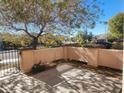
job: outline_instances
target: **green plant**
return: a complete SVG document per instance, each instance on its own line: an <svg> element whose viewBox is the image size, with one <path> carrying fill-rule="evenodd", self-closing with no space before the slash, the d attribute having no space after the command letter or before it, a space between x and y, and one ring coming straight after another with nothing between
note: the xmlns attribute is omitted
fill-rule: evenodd
<svg viewBox="0 0 124 93"><path fill-rule="evenodd" d="M123 24L124 13L120 13L116 15L110 19L108 24L109 26L109 30L114 38L123 38L123 27L124 29Z"/></svg>
<svg viewBox="0 0 124 93"><path fill-rule="evenodd" d="M112 49L118 49L122 50L123 48L123 42L113 42L112 45Z"/></svg>
<svg viewBox="0 0 124 93"><path fill-rule="evenodd" d="M98 44L84 44L83 47L90 48L105 48L105 46Z"/></svg>
<svg viewBox="0 0 124 93"><path fill-rule="evenodd" d="M76 42L77 42L81 45L87 43L87 42L91 42L93 36L92 32L89 32L89 33L86 31L79 31L76 36L75 39L76 37Z"/></svg>
<svg viewBox="0 0 124 93"><path fill-rule="evenodd" d="M40 63L36 64L35 63L33 67L32 68L32 72L31 70L32 74L36 74L42 71L45 71L46 70L46 66Z"/></svg>

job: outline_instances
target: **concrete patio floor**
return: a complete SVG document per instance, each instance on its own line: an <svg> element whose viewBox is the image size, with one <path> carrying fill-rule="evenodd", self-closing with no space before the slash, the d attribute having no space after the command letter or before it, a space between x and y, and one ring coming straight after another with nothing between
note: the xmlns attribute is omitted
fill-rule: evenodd
<svg viewBox="0 0 124 93"><path fill-rule="evenodd" d="M26 74L20 73L15 75L0 81L0 93L119 93L119 92L122 87L122 78L121 80L122 75L121 75L122 73L118 71L104 68L102 69L98 69L90 68L90 67L86 65L78 66L80 65L76 66L74 64L70 63L64 63L57 65L55 68L45 71L35 75L30 76L24 75Z"/></svg>

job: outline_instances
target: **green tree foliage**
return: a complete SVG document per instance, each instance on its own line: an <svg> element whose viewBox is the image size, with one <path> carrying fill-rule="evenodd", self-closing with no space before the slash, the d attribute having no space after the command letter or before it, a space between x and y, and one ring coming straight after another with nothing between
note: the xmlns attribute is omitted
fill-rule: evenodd
<svg viewBox="0 0 124 93"><path fill-rule="evenodd" d="M5 27L10 28L16 31L23 31L29 35L33 40L33 46L35 49L38 42L38 39L44 31L50 27L53 27L50 25L57 25L59 24L63 26L74 27L86 26L91 28L95 26L95 23L101 13L100 10L97 0L0 0L0 25ZM32 34L32 31L36 31L34 32L38 34ZM34 30L31 29L35 28L34 29Z"/></svg>
<svg viewBox="0 0 124 93"><path fill-rule="evenodd" d="M19 48L23 47L26 48L24 47L29 47L31 43L32 39L33 38L31 38L26 34L16 34L18 35L7 33L9 32L4 32L6 33L2 33L3 44L5 49L10 49L11 47L11 49L15 48ZM58 36L51 34L53 33L49 33L45 34L41 36L40 36L38 41L39 45L41 45L45 47L52 46L50 47L61 46L62 45L62 41L64 41L64 36L62 36L56 35ZM35 34L34 32L33 34Z"/></svg>
<svg viewBox="0 0 124 93"><path fill-rule="evenodd" d="M76 36L76 41L81 44L83 44L91 41L93 37L93 36L92 32L89 32L89 33L86 31L82 32L84 31L79 31Z"/></svg>
<svg viewBox="0 0 124 93"><path fill-rule="evenodd" d="M19 39L15 36L17 35L13 35L9 33L2 33L2 36L4 48L8 48L6 49L11 48L16 48L20 46L21 46L19 42Z"/></svg>
<svg viewBox="0 0 124 93"><path fill-rule="evenodd" d="M50 47L60 46L64 43L61 41L64 41L64 36L53 35L52 33L48 33L46 34L45 34L39 37L39 41L41 45L43 45L47 47L52 46Z"/></svg>
<svg viewBox="0 0 124 93"><path fill-rule="evenodd" d="M26 47L31 43L31 39L28 35L24 34L19 35L11 34L7 32L4 33L2 33L2 37L4 48L8 48L6 49L13 48Z"/></svg>
<svg viewBox="0 0 124 93"><path fill-rule="evenodd" d="M93 36L92 32L89 32L87 39L87 40L91 42L93 37Z"/></svg>
<svg viewBox="0 0 124 93"><path fill-rule="evenodd" d="M111 19L109 21L109 30L114 38L122 38L123 36L123 31L124 27L123 23L124 19L124 13L120 13L118 14Z"/></svg>
<svg viewBox="0 0 124 93"><path fill-rule="evenodd" d="M20 34L22 35L17 35L17 36L19 40L19 44L20 42L21 47L27 47L31 44L32 38L31 38L26 34Z"/></svg>
<svg viewBox="0 0 124 93"><path fill-rule="evenodd" d="M81 32L78 32L77 36L76 34L76 41L81 44L82 44L86 41L84 41L84 37L83 32L79 31Z"/></svg>

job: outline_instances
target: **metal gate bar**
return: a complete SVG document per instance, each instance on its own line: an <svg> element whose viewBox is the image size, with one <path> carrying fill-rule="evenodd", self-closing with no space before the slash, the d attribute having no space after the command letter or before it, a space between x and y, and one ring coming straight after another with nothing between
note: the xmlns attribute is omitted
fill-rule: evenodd
<svg viewBox="0 0 124 93"><path fill-rule="evenodd" d="M20 60L20 51L18 50L9 50L5 51L1 51L0 54L0 77L2 77L7 76L12 74L17 73L20 71L20 62L19 64Z"/></svg>

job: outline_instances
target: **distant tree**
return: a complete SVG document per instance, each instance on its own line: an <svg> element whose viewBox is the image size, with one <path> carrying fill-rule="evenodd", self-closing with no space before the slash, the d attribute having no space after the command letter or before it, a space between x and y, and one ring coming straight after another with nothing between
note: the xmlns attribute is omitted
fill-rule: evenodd
<svg viewBox="0 0 124 93"><path fill-rule="evenodd" d="M88 40L89 42L92 41L93 36L92 32L89 32L88 36Z"/></svg>
<svg viewBox="0 0 124 93"><path fill-rule="evenodd" d="M89 33L86 31L79 31L77 35L76 36L77 43L78 42L81 44L83 44L91 41L93 37L93 36L92 32L89 32Z"/></svg>
<svg viewBox="0 0 124 93"><path fill-rule="evenodd" d="M71 36L71 42L76 42L76 39L74 35L72 38Z"/></svg>
<svg viewBox="0 0 124 93"><path fill-rule="evenodd" d="M124 19L124 13L120 13L118 14L112 18L110 19L108 25L109 23L109 30L111 33L113 37L118 38L123 38L123 31L124 27L123 23Z"/></svg>
<svg viewBox="0 0 124 93"><path fill-rule="evenodd" d="M64 41L64 36L54 35L51 33L47 33L39 37L39 42L45 46L48 46L46 47L50 46L55 47L53 46L58 46L62 45L62 41Z"/></svg>
<svg viewBox="0 0 124 93"><path fill-rule="evenodd" d="M20 47L21 46L19 42L18 43L19 39L18 41L18 37L15 36L17 35L13 35L9 33L2 33L2 35L3 45L5 49L14 48Z"/></svg>
<svg viewBox="0 0 124 93"><path fill-rule="evenodd" d="M11 47L11 49L23 47L27 47L30 46L31 42L31 39L28 35L24 34L15 34L17 35L6 32L3 32L5 33L2 33L2 37L4 44L3 44L5 49L10 49ZM39 37L38 43L41 44L43 44L43 46L54 46L52 47L57 46L63 45L62 44L63 42L61 41L64 41L64 36L54 35L52 33L49 33L45 34Z"/></svg>
<svg viewBox="0 0 124 93"><path fill-rule="evenodd" d="M84 38L83 32L81 31L79 31L76 36L76 38L77 42L81 44L85 43Z"/></svg>
<svg viewBox="0 0 124 93"><path fill-rule="evenodd" d="M17 35L6 32L2 33L1 32L2 36L3 44L4 48L8 49L11 48L17 48L29 46L31 42L31 39L28 35L24 34L19 34L21 35L17 34Z"/></svg>

